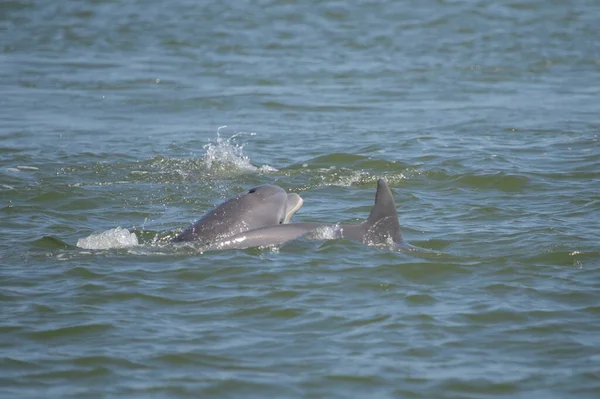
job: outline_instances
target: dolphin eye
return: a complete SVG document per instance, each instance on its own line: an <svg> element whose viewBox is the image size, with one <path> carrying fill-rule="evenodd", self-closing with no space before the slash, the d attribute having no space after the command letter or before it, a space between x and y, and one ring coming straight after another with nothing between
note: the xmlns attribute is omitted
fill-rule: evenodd
<svg viewBox="0 0 600 399"><path fill-rule="evenodd" d="M253 188L249 190L248 193L251 194L256 192L256 190L257 189Z"/></svg>

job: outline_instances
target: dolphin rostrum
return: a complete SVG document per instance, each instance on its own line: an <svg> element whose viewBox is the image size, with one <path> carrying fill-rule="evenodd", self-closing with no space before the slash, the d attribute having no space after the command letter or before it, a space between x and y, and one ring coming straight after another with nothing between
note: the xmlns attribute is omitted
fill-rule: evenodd
<svg viewBox="0 0 600 399"><path fill-rule="evenodd" d="M256 228L249 228L244 231L207 244L203 249L207 250L241 249L260 246L279 245L300 237L316 233L323 230L328 230L327 239L334 239L343 238L356 240L368 245L383 245L392 246L403 249L416 250L422 250L413 246L404 241L400 229L395 202L391 191L384 179L378 179L375 201L367 220L359 224L309 223L286 223L296 210L300 208L302 201L298 204L297 199L292 200L292 211L287 213L283 223L271 223L270 225Z"/></svg>
<svg viewBox="0 0 600 399"><path fill-rule="evenodd" d="M287 194L282 188L272 185L263 185L251 188L251 189L227 200L205 214L201 218L172 240L174 242L198 241L204 245L213 246L231 237L248 231L289 222L294 213L302 206L304 200L297 194Z"/></svg>

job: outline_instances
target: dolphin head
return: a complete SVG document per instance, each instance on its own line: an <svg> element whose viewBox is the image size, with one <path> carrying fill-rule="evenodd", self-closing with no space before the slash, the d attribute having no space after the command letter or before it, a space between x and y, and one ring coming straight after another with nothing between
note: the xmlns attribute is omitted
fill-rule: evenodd
<svg viewBox="0 0 600 399"><path fill-rule="evenodd" d="M250 209L254 219L260 214L263 221L269 220L269 222L264 222L270 225L279 224L285 224L289 223L292 217L303 205L303 200L299 195L294 193L288 194L278 186L268 185L262 185L249 189L247 192L240 195L239 200L247 204L244 208Z"/></svg>
<svg viewBox="0 0 600 399"><path fill-rule="evenodd" d="M269 184L254 187L228 201L235 207L235 213L237 217L243 219L252 229L256 224L267 225L273 225L283 223L286 218L286 212L288 200L287 194L282 188Z"/></svg>

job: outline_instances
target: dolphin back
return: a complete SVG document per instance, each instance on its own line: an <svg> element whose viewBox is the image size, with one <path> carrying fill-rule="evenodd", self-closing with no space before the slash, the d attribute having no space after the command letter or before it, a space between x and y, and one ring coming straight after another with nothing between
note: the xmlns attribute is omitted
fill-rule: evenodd
<svg viewBox="0 0 600 399"><path fill-rule="evenodd" d="M366 244L382 244L391 242L400 243L403 239L397 214L397 210L392 193L387 183L383 179L379 179L376 194L374 205L366 222L363 223L365 230L366 230L361 241Z"/></svg>
<svg viewBox="0 0 600 399"><path fill-rule="evenodd" d="M222 235L213 241L205 242L205 250L240 249L263 246L279 245L304 236L321 228L333 228L334 236L326 239L337 238L353 239L367 245L394 245L400 248L414 248L404 241L402 235L398 218L396 205L390 188L384 179L378 179L374 204L367 219L363 222L355 225L328 223L292 223L286 224L291 216L302 204L302 200L291 196L287 197L289 209L284 220L284 224L274 224L253 228L247 228L234 234ZM195 238L199 230L212 225L212 220L218 212L218 208L208 214L173 241L183 241ZM221 207L226 208L230 205L226 202Z"/></svg>
<svg viewBox="0 0 600 399"><path fill-rule="evenodd" d="M367 245L388 245L393 244L400 245L404 244L398 219L396 206L390 189L385 180L379 178L374 205L366 221L357 225L325 223L295 223L270 226L252 230L233 236L211 245L209 249L226 249L235 248L240 249L260 246L279 245L304 236L321 228L331 227L337 232L334 238L343 238L356 240Z"/></svg>
<svg viewBox="0 0 600 399"><path fill-rule="evenodd" d="M353 239L361 242L367 245L394 244L402 243L403 241L397 214L397 210L392 193L385 180L379 178L374 204L366 221L357 225L341 225L343 237Z"/></svg>

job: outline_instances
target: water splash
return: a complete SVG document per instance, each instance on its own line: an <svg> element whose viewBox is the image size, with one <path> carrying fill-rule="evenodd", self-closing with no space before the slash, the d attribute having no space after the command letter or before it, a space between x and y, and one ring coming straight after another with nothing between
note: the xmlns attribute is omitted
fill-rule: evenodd
<svg viewBox="0 0 600 399"><path fill-rule="evenodd" d="M85 249L100 249L123 248L140 245L139 244L137 237L134 233L131 233L126 229L119 227L108 230L98 233L94 233L87 237L79 239L77 242L77 247Z"/></svg>
<svg viewBox="0 0 600 399"><path fill-rule="evenodd" d="M146 161L135 164L135 169L129 171L128 178L134 182L142 182L147 181L165 183L178 182L182 180L211 180L226 179L248 174L265 174L278 171L269 165L255 166L244 152L244 144L249 136L253 136L257 134L242 132L238 133L228 131L225 138L223 130L227 126L220 126L217 131L217 139L209 139L207 144L202 145L203 153L188 158L190 144L188 143L176 148L182 154L186 153L186 157L174 157L163 155L158 155Z"/></svg>
<svg viewBox="0 0 600 399"><path fill-rule="evenodd" d="M278 170L268 165L263 165L259 167L254 166L250 161L249 157L244 154L243 149L244 145L236 142L238 138L246 135L253 136L257 134L253 133L235 133L228 138L221 138L221 130L227 128L227 125L217 128L217 138L215 142L210 142L202 147L206 150L202 158L202 163L204 167L205 171L213 175L217 175L221 177L232 174L238 174L241 172L272 172Z"/></svg>
<svg viewBox="0 0 600 399"><path fill-rule="evenodd" d="M343 231L342 227L338 224L333 225L325 226L318 227L314 232L310 233L310 238L316 240L331 240L338 239L343 237Z"/></svg>

